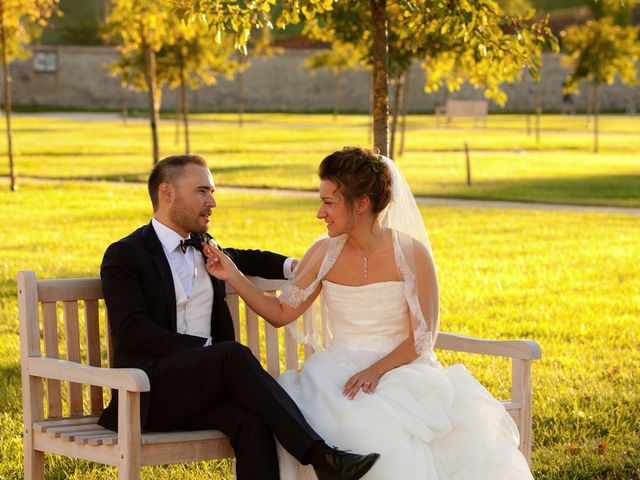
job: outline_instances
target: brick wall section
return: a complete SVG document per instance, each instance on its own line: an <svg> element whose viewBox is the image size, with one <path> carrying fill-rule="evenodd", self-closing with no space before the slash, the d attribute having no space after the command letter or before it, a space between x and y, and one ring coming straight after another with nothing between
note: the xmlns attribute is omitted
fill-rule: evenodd
<svg viewBox="0 0 640 480"><path fill-rule="evenodd" d="M58 67L56 73L40 73L34 71L32 59L15 61L11 66L13 78L13 97L15 105L40 105L50 107L76 107L86 109L118 109L122 107L123 95L118 80L109 76L106 66L117 58L117 53L110 47L59 46L41 48L57 51ZM289 49L282 55L264 59L250 58L251 67L243 75L245 111L332 111L335 99L335 79L331 71L320 71L313 75L302 67L302 62L313 50ZM190 93L190 102L193 110L206 111L233 111L238 108L238 82L221 79L216 85ZM370 74L365 71L348 71L342 77L341 111L368 111L370 82ZM560 111L562 101L561 85L566 73L556 55L546 55L542 72L542 97L544 111ZM411 70L409 104L412 112L432 112L435 106L444 104L447 93L442 89L431 96L424 93L424 72L416 62ZM534 110L535 82L525 73L521 82L505 86L509 99L504 109L491 103L490 111L522 112ZM602 110L622 110L633 108L640 112L640 86L630 87L617 84L602 87ZM134 109L146 109L146 93L128 92L128 105ZM452 93L452 98L469 99L483 98L481 92L466 84L461 91ZM164 90L162 106L167 109L174 109L176 93ZM577 109L585 110L586 92L583 88L583 93L574 99Z"/></svg>

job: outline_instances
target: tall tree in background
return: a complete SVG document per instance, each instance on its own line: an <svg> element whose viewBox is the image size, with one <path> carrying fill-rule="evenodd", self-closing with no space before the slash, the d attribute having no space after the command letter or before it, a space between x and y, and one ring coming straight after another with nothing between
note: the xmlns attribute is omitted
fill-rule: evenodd
<svg viewBox="0 0 640 480"><path fill-rule="evenodd" d="M613 84L617 76L624 84L633 84L637 82L638 76L638 69L637 65L640 60L640 27L628 25L617 25L614 21L615 16L611 15L592 20L583 25L571 26L561 34L563 47L570 59L572 70L565 81L564 89L566 93L578 92L580 82L584 80L589 82L593 90L593 113L594 153L599 153L599 132L600 88L601 84Z"/></svg>
<svg viewBox="0 0 640 480"><path fill-rule="evenodd" d="M523 15L510 14L491 0L469 0L464 2L396 1L387 5L378 0L358 0L347 2L336 2L332 10L317 16L310 21L307 30L312 37L320 39L335 39L354 45L374 71L374 145L383 155L388 153L388 79L407 70L415 58L421 58L427 74L425 90L430 93L445 85L450 90L458 90L465 80L477 87L483 88L486 96L503 105L507 99L500 83L519 79L524 68L528 68L535 79L541 64L541 45L548 44L553 47L555 43L546 19L536 20L534 11L530 9Z"/></svg>
<svg viewBox="0 0 640 480"><path fill-rule="evenodd" d="M170 30L172 16L170 12L171 6L170 0L113 0L113 8L107 20L107 38L117 41L117 48L125 63L129 61L132 65L144 61L146 89L148 91L152 148L152 160L154 166L159 160L159 145L158 132L160 101L160 92L158 88L157 78L156 55L164 44L165 39L170 38L172 34Z"/></svg>
<svg viewBox="0 0 640 480"><path fill-rule="evenodd" d="M13 191L17 190L17 186L13 152L13 144L11 120L11 77L8 66L13 58L27 56L27 52L23 47L40 33L40 28L57 8L58 0L0 0L0 44L3 74L3 103L6 123L7 141L7 150L10 174L10 189Z"/></svg>
<svg viewBox="0 0 640 480"><path fill-rule="evenodd" d="M179 88L180 94L186 153L190 153L189 111L188 90L215 84L217 80L217 75L224 75L228 80L248 65L234 58L234 48L230 37L224 36L218 41L211 34L206 25L196 24L189 27L179 23L173 31L172 39L157 53L157 60L159 84L167 83L171 89Z"/></svg>

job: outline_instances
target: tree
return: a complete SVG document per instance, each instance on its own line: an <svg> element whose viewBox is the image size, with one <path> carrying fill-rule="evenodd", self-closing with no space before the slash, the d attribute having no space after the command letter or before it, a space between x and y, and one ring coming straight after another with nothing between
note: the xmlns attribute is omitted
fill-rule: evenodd
<svg viewBox="0 0 640 480"><path fill-rule="evenodd" d="M159 150L158 133L160 97L156 75L156 54L164 44L163 40L172 34L169 29L171 16L169 0L113 0L113 8L107 20L107 38L117 41L119 51L123 60L123 66L145 64L144 79L149 96L149 103L153 166L159 161ZM140 84L140 79L136 79L129 85Z"/></svg>
<svg viewBox="0 0 640 480"><path fill-rule="evenodd" d="M3 74L3 102L5 114L7 137L7 152L9 161L10 177L10 189L16 192L17 186L13 154L13 144L11 120L11 78L8 66L13 58L27 56L27 51L22 47L40 34L40 28L57 8L58 0L0 0L0 44Z"/></svg>
<svg viewBox="0 0 640 480"><path fill-rule="evenodd" d="M180 90L181 107L185 133L185 150L190 152L190 141L188 117L189 108L186 90L216 83L216 74L223 74L228 77L241 68L239 62L231 58L234 52L232 39L226 35L214 35L205 24L199 22L187 25L171 13L171 3L167 0L150 0L146 2L127 0L118 0L108 20L108 36L118 40L121 59L111 66L111 73L120 77L123 87L149 92L150 119L152 136L153 164L157 163L159 156L157 127L162 99L161 93L164 85Z"/></svg>
<svg viewBox="0 0 640 480"><path fill-rule="evenodd" d="M160 85L167 83L171 89L179 88L185 137L185 152L190 153L190 141L188 117L189 109L187 90L215 84L217 75L221 74L230 79L238 72L246 68L247 64L234 59L234 48L230 37L225 36L221 38L219 43L210 33L206 25L198 24L187 27L182 24L177 24L170 42L161 48L157 55L158 75L158 81Z"/></svg>
<svg viewBox="0 0 640 480"><path fill-rule="evenodd" d="M332 10L316 17L307 31L316 39L338 39L343 43L352 43L374 69L374 146L382 153L387 153L388 79L395 77L399 84L401 76L416 58L421 58L427 74L426 91L431 92L445 86L451 90L459 89L464 80L485 89L485 95L503 105L507 96L501 88L500 83L519 78L524 68L528 68L535 77L541 64L540 46L544 44L554 45L554 39L548 27L548 19L535 20L533 9L522 15L504 11L499 5L491 0L470 0L463 2L399 1L387 4L383 0L337 2Z"/></svg>
<svg viewBox="0 0 640 480"><path fill-rule="evenodd" d="M633 84L637 82L638 74L637 64L640 60L640 27L616 25L612 16L607 16L589 21L583 25L572 26L561 34L563 47L570 59L573 69L565 81L564 93L578 92L580 82L584 80L589 81L593 88L594 142L594 153L599 153L599 130L600 88L601 84L613 84L617 76L625 84Z"/></svg>

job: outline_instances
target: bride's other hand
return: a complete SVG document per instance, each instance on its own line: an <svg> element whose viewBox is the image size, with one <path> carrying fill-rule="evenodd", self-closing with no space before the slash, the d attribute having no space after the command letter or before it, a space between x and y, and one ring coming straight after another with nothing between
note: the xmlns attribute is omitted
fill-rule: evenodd
<svg viewBox="0 0 640 480"><path fill-rule="evenodd" d="M236 266L226 254L221 250L214 248L207 244L205 244L203 250L206 257L206 268L209 274L223 281L228 281L240 274L240 273Z"/></svg>
<svg viewBox="0 0 640 480"><path fill-rule="evenodd" d="M371 394L374 393L381 377L381 376L374 368L370 367L353 375L346 383L343 389L343 394L350 399L354 398L361 389L365 393Z"/></svg>

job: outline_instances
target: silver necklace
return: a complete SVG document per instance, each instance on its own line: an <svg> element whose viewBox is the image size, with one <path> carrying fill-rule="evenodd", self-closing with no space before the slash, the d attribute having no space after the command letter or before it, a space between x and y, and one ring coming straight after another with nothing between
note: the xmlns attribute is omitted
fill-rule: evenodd
<svg viewBox="0 0 640 480"><path fill-rule="evenodd" d="M372 247L366 255L362 255L363 261L363 274L364 278L368 278L368 258L382 241L381 237L376 244Z"/></svg>

